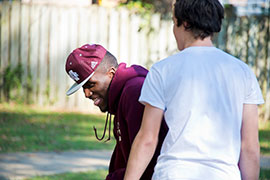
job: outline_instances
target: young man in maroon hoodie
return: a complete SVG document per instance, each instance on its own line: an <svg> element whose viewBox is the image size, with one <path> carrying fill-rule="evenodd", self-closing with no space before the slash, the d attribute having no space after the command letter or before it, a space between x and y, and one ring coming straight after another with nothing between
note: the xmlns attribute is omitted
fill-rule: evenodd
<svg viewBox="0 0 270 180"><path fill-rule="evenodd" d="M66 63L66 71L75 82L75 84L68 90L67 95L71 95L83 86L85 97L94 101L94 105L98 106L102 112L108 112L104 133L102 138L96 138L102 140L104 137L108 119L112 113L114 116L114 126L113 130L116 141L116 146L112 155L109 168L109 173L106 178L108 180L123 180L132 143L139 130L141 124L144 106L140 103L138 101L143 83L148 72L145 68L135 65L127 68L125 63L121 63L118 65L116 58L102 46L98 45L91 45L87 44L74 50L68 57ZM153 158L144 173L141 179L150 180L152 176L154 168L157 158L160 153L160 149L163 141L167 133L167 127L165 121L162 121L158 147Z"/></svg>

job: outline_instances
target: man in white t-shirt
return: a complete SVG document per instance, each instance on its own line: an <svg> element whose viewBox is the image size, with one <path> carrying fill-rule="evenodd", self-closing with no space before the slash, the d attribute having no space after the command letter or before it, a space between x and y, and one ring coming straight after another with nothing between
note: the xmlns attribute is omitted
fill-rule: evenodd
<svg viewBox="0 0 270 180"><path fill-rule="evenodd" d="M173 9L173 17L174 25L173 30L180 52L153 65L144 83L139 101L145 105L143 120L140 130L136 137L132 147L125 176L125 180L139 179L151 158L156 147L161 120L163 115L169 128L168 133L163 143L160 155L158 159L152 179L157 180L234 180L247 179L254 180L259 178L259 158L260 154L258 136L258 117L257 104L264 103L259 85L255 76L247 65L240 60L214 47L211 40L213 33L220 31L224 10L218 0L176 0Z"/></svg>

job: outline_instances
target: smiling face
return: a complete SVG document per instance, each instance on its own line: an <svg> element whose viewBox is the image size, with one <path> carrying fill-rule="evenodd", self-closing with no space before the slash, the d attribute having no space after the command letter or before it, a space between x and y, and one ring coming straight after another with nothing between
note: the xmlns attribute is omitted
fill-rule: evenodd
<svg viewBox="0 0 270 180"><path fill-rule="evenodd" d="M94 105L98 106L102 112L104 112L108 111L108 92L110 83L115 73L116 69L112 67L107 71L107 72L102 69L97 68L97 69L93 75L83 86L83 90L86 98L88 98L94 101Z"/></svg>

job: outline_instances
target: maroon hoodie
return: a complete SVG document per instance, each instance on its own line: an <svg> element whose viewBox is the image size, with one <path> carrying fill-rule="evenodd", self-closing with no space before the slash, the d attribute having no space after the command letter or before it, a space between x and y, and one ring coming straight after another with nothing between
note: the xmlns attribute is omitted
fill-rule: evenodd
<svg viewBox="0 0 270 180"><path fill-rule="evenodd" d="M116 146L112 155L109 168L109 173L106 179L109 180L123 180L125 172L132 143L135 137L139 130L141 124L144 108L144 106L138 101L143 83L148 72L145 68L135 65L127 68L125 63L121 63L118 68L114 76L110 86L108 103L109 107L109 113L115 115L114 120L114 130L113 130L116 141ZM168 127L163 119L161 126L159 137L158 145L155 153L151 161L146 170L141 178L143 180L151 180L155 164L156 164L157 158L160 153L160 149L163 141L167 133Z"/></svg>

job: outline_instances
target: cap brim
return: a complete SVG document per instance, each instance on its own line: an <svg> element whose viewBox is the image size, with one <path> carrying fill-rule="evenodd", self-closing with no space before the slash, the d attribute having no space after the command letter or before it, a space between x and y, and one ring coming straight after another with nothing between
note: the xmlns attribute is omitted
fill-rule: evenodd
<svg viewBox="0 0 270 180"><path fill-rule="evenodd" d="M68 96L74 93L82 87L89 79L93 76L94 72L92 73L83 81L79 84L75 83L74 83L66 93L67 97Z"/></svg>

